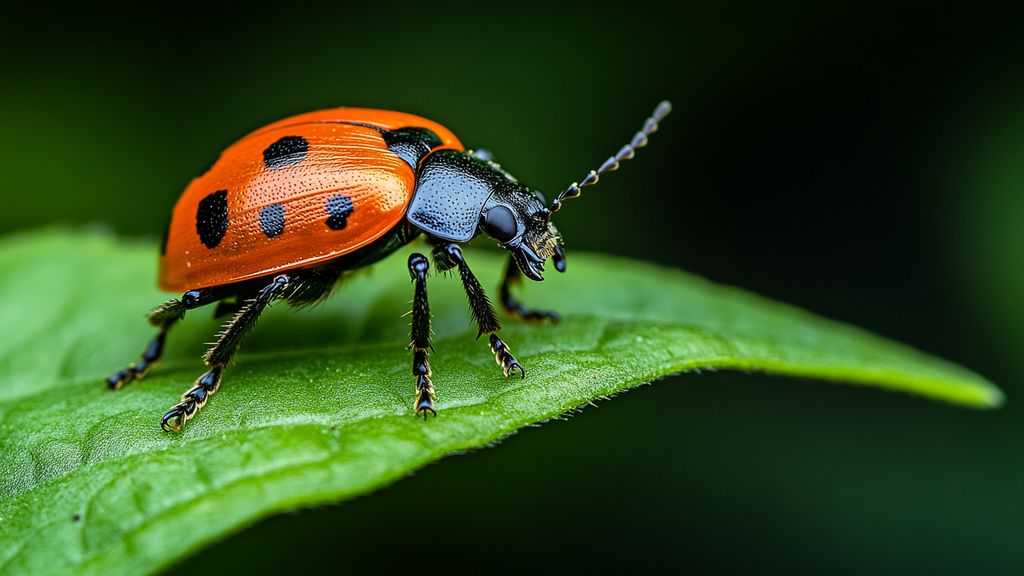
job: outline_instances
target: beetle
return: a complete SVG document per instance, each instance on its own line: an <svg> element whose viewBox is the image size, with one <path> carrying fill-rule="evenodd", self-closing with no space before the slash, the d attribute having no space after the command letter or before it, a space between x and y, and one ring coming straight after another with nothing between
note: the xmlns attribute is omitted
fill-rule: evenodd
<svg viewBox="0 0 1024 576"><path fill-rule="evenodd" d="M559 321L557 313L528 309L510 293L523 276L541 282L548 257L560 273L567 268L562 238L550 219L566 199L574 198L641 148L671 110L670 102L661 102L628 144L548 204L540 192L522 184L500 166L486 150L467 150L452 132L436 122L407 113L359 108L338 108L296 115L258 129L227 148L208 171L191 182L177 202L161 249L158 284L165 291L184 293L152 309L146 318L158 331L136 362L106 378L107 387L116 390L143 377L160 360L168 332L190 310L216 302L215 317L231 316L203 358L207 369L160 420L162 430L180 432L218 390L224 372L244 337L270 303L279 298L296 307L313 305L328 297L347 271L373 264L422 235L428 242L438 271L458 270L479 336L488 334L488 344L505 377L526 372L497 334L501 326L490 300L467 264L460 246L483 232L511 254L499 290L501 305L511 316L528 321ZM435 414L436 397L428 355L431 329L426 284L431 261L419 251L408 258L407 267L414 285L411 328L412 374L415 380L414 410L417 415Z"/></svg>

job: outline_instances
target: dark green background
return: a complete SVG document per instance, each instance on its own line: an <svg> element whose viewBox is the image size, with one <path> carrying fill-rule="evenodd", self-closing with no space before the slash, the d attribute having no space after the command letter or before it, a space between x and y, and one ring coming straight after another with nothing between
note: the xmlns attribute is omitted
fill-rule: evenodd
<svg viewBox="0 0 1024 576"><path fill-rule="evenodd" d="M737 374L674 377L538 429L527 429L492 449L447 459L380 493L348 503L269 520L203 552L181 569L196 574L318 567L341 571L448 569L498 571L591 569L601 572L648 568L765 572L786 568L828 573L1019 573L1024 567L1024 469L1020 350L1024 287L1024 59L1019 19L992 7L897 9L887 5L664 8L633 2L612 5L371 4L251 4L233 9L204 6L119 11L23 9L6 17L0 97L0 163L3 191L0 230L6 233L52 223L97 223L127 235L157 238L179 193L225 146L248 131L286 115L339 104L391 108L425 115L448 125L469 145L489 147L518 178L552 193L581 176L624 142L660 98L671 98L676 110L639 158L566 207L557 220L572 253L582 249L622 254L676 266L853 323L972 367L1003 386L1010 403L998 412L976 412L875 390Z"/></svg>

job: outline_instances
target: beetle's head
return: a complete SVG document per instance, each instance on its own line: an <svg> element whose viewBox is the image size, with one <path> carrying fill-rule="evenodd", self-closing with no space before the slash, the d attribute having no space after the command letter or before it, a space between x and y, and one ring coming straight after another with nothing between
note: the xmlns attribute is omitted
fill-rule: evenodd
<svg viewBox="0 0 1024 576"><path fill-rule="evenodd" d="M510 251L519 268L527 277L538 281L543 279L544 264L547 258L552 258L558 271L565 271L566 265L561 236L551 222L551 216L561 208L564 200L580 196L582 188L596 184L602 174L617 169L622 161L633 158L636 150L646 146L649 136L658 129L658 123L670 113L672 104L663 100L637 133L615 155L608 158L597 170L593 170L579 183L575 182L548 204L541 193L521 184L492 160L489 153L481 151L467 153L467 157L471 157L495 175L495 181L500 182L486 200L480 215L479 230L498 241L506 250Z"/></svg>
<svg viewBox="0 0 1024 576"><path fill-rule="evenodd" d="M562 240L557 230L550 221L552 215L560 209L565 200L580 196L582 188L596 184L601 174L618 169L620 162L633 158L636 150L647 145L648 137L658 129L658 123L671 112L671 104L667 101L662 101L645 121L640 131L636 132L629 143L621 147L615 155L608 158L597 170L592 170L580 183L574 182L548 205L541 193L520 184L491 159L489 153L470 153L504 178L505 186L497 187L485 203L481 214L480 229L510 251L520 270L528 277L534 280L542 280L543 265L547 258L552 257L557 271L564 271L566 266Z"/></svg>
<svg viewBox="0 0 1024 576"><path fill-rule="evenodd" d="M666 101L661 103L631 140L597 169L592 171L579 183L574 183L548 203L540 192L522 184L495 162L489 153L483 150L467 151L444 149L430 153L418 165L415 191L406 215L409 222L436 239L455 242L467 242L481 232L493 238L505 249L509 251L521 272L532 280L541 281L546 259L551 258L557 271L565 271L566 263L561 236L551 221L551 216L561 208L564 201L579 196L582 188L596 184L600 175L618 168L620 162L632 158L636 149L646 146L648 136L658 129L658 123L671 111L671 105Z"/></svg>
<svg viewBox="0 0 1024 576"><path fill-rule="evenodd" d="M479 230L497 241L502 247L510 252L520 270L532 280L541 281L546 259L552 258L557 271L565 271L565 262L561 236L549 219L550 213L543 195L539 192L516 182L513 186L499 187L488 199L481 213Z"/></svg>

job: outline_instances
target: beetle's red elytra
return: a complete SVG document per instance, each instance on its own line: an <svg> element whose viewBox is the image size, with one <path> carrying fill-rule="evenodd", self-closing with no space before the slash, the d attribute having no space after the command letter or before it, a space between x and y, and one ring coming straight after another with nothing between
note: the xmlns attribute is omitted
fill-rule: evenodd
<svg viewBox="0 0 1024 576"><path fill-rule="evenodd" d="M177 292L237 282L326 261L353 252L376 241L402 220L414 193L416 169L391 150L383 135L407 128L419 128L435 135L437 140L424 145L424 152L442 149L464 150L456 136L435 122L405 113L353 108L342 108L293 116L260 129L227 148L209 171L192 181L176 205L161 262L159 284L165 290Z"/></svg>
<svg viewBox="0 0 1024 576"><path fill-rule="evenodd" d="M548 204L541 193L518 182L484 150L466 150L454 133L432 120L401 112L356 108L339 108L297 115L255 130L225 150L214 165L188 185L175 207L161 252L158 286L183 295L151 309L147 320L159 330L137 361L106 379L112 390L143 377L161 358L167 331L193 309L216 302L215 316L232 316L203 358L208 368L159 422L165 431L180 431L218 389L224 372L242 340L271 300L283 299L296 307L317 303L329 295L345 271L371 265L418 237L425 237L438 270L458 269L479 334L489 334L488 344L506 378L514 372L525 378L525 370L497 334L501 326L491 303L464 258L460 246L483 232L511 254L500 287L500 303L510 315L526 321L559 321L557 313L527 309L512 296L510 287L524 276L539 282L549 257L558 271L566 270L562 238L550 220L566 199L575 197L641 148L672 108L667 101L661 103L627 145ZM413 283L411 343L415 388L413 408L418 415L436 414L436 398L429 361L430 321L426 285L430 262L422 253L413 253L406 264Z"/></svg>

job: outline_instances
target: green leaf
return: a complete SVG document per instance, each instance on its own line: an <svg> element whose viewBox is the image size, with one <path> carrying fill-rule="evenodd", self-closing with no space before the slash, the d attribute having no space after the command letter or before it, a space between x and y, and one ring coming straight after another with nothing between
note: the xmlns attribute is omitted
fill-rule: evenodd
<svg viewBox="0 0 1024 576"><path fill-rule="evenodd" d="M158 419L203 369L197 358L218 327L207 311L195 311L171 334L164 362L145 380L116 393L105 390L100 379L133 360L152 333L142 314L165 298L152 286L157 253L152 245L117 242L105 235L51 231L12 238L0 244L0 322L4 329L0 355L0 573L140 574L164 567L212 541L272 513L299 506L335 501L371 491L447 454L486 445L517 429L665 375L691 370L728 368L869 384L977 407L999 406L1003 397L996 387L970 371L857 329L676 271L611 257L571 254L569 273L523 287L527 304L561 310L566 320L556 327L508 323L502 334L527 370L527 379L504 379L482 340L474 340L459 281L432 276L429 287L436 336L432 359L440 416L425 422L413 415L406 310L412 294L403 254L390 257L368 273L353 276L325 306L297 314L280 304L269 311L226 376L221 390L180 436L159 431ZM469 251L466 258L481 280L497 279L503 260L493 252ZM654 417L673 418L670 406Z"/></svg>

